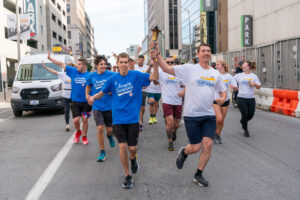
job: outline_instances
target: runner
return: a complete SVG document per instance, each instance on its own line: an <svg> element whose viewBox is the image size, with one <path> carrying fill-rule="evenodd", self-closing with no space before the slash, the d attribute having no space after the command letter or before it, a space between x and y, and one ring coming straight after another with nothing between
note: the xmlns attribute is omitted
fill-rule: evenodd
<svg viewBox="0 0 300 200"><path fill-rule="evenodd" d="M48 71L58 76L58 77L62 82L62 90L63 88L62 94L64 106L64 112L66 125L65 129L68 133L70 131L69 120L70 107L71 99L71 80L69 76L67 76L65 71L63 72L58 72L50 68L45 65L44 61L43 60L42 66ZM70 63L69 65L74 67L74 64Z"/></svg>
<svg viewBox="0 0 300 200"><path fill-rule="evenodd" d="M132 174L137 173L139 166L137 160L137 148L139 132L139 114L142 102L142 88L150 85L150 81L158 79L158 71L157 67L153 67L153 74L143 73L136 71L129 71L129 56L125 53L120 53L117 58L117 63L121 72L107 80L101 92L98 93L89 98L89 103L92 104L96 99L100 99L107 93L112 93L112 105L113 127L113 131L119 143L120 158L125 174L125 180L122 186L124 188L133 188L133 183ZM131 165L131 174L129 168L128 155L127 151L129 151Z"/></svg>
<svg viewBox="0 0 300 200"><path fill-rule="evenodd" d="M97 129L97 134L98 142L100 150L100 153L97 159L98 162L102 162L106 160L107 156L105 151L104 138L103 134L104 132L104 127L106 128L107 136L110 146L113 148L115 145L112 133L112 100L111 95L105 94L102 99L95 101L93 105L93 109L94 119L96 123ZM95 66L97 67L97 71L90 74L87 83L86 89L86 93L87 101L90 97L89 94L93 95L101 91L107 79L116 74L107 70L107 59L103 56L96 56L94 62Z"/></svg>
<svg viewBox="0 0 300 200"><path fill-rule="evenodd" d="M87 70L87 61L84 59L78 59L77 69L73 67L69 66L62 62L51 58L50 51L48 54L48 59L55 64L66 70L66 74L71 78L72 91L71 92L71 101L72 99L71 108L73 117L73 121L76 132L74 140L74 143L79 143L81 135L83 135L82 140L82 144L87 145L88 143L87 135L88 127L88 119L91 114L91 106L87 102L85 92L86 83L90 73ZM81 132L80 125L80 117L82 120L82 130Z"/></svg>
<svg viewBox="0 0 300 200"><path fill-rule="evenodd" d="M161 97L161 89L159 84L155 85L153 81L152 81L149 87L146 88L145 92L147 92L148 101L150 106L149 107L150 118L148 122L150 125L158 122L156 118L156 116L159 106L159 101ZM152 70L154 63L154 62L152 59L150 62L151 73L154 70Z"/></svg>
<svg viewBox="0 0 300 200"><path fill-rule="evenodd" d="M130 58L129 59L129 70L135 70L135 65L136 63L134 59Z"/></svg>
<svg viewBox="0 0 300 200"><path fill-rule="evenodd" d="M235 68L234 76L235 75L236 75L240 73L243 73L243 68L242 66L244 62L243 61L239 61L238 65L239 66ZM236 109L237 106L238 108L237 101L238 90L234 90L236 91L233 91L232 95L232 99L233 105Z"/></svg>
<svg viewBox="0 0 300 200"><path fill-rule="evenodd" d="M216 63L216 68L220 73L222 75L223 81L226 87L227 94L226 96L226 100L224 104L220 105L215 101L214 102L214 108L216 116L216 134L214 139L214 143L218 143L221 144L223 143L220 135L224 125L224 121L227 113L229 104L230 103L229 96L230 98L229 88L236 90L238 89L237 84L233 78L228 72L229 71L229 67L226 62L222 60L218 60ZM219 97L218 93L215 94L215 99Z"/></svg>
<svg viewBox="0 0 300 200"><path fill-rule="evenodd" d="M170 151L174 151L174 145L173 143L176 139L176 134L178 127L179 129L180 124L182 109L182 97L184 97L184 85L183 81L178 78L166 73L162 71L159 71L159 79L158 81L160 85L162 93L162 100L163 106L162 104L165 120L166 126L166 130L168 141L168 150ZM170 57L166 59L166 63L171 66L175 65L174 59Z"/></svg>
<svg viewBox="0 0 300 200"><path fill-rule="evenodd" d="M143 129L143 117L145 110L146 101L147 95L146 88L143 88L142 97L142 104L140 112L139 125L139 131L142 131ZM137 64L135 64L135 70L138 71L145 73L150 73L150 67L148 67L145 65L144 64L144 56L142 55L140 55L137 60Z"/></svg>
<svg viewBox="0 0 300 200"><path fill-rule="evenodd" d="M243 65L242 64L244 73L240 73L235 76L234 77L235 81L237 82L239 86L239 90L237 98L238 106L242 116L240 122L244 131L243 135L246 137L250 137L250 135L248 129L248 121L249 121L253 118L255 111L255 105L256 105L254 92L254 88L259 89L260 89L261 85L261 84L257 76L253 73L251 73L251 69L253 72L256 68L256 63L254 62L246 61Z"/></svg>
<svg viewBox="0 0 300 200"><path fill-rule="evenodd" d="M226 101L226 89L219 72L208 65L211 57L211 48L208 44L203 44L198 47L197 56L199 59L199 64L188 64L175 66L171 66L166 63L160 54L158 46L156 44L156 50L151 50L150 55L156 54L160 66L164 72L175 76L183 80L186 86L185 100L184 105L184 117L185 125L190 144L180 150L176 160L177 169L181 169L188 155L197 153L203 145L203 149L200 155L197 171L193 180L202 186L208 186L208 181L203 178L202 173L210 158L213 140L216 128L216 119L213 107L214 95L215 90L220 93L220 98L215 99L217 103L222 104ZM155 45L152 41L151 48L155 47Z"/></svg>

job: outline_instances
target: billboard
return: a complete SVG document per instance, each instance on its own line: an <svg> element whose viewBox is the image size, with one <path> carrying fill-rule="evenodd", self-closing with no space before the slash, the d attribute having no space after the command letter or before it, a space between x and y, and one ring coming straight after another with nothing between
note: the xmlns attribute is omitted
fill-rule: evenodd
<svg viewBox="0 0 300 200"><path fill-rule="evenodd" d="M14 14L10 14L8 15L7 16L7 31L8 39L13 40L17 40L17 22L16 15ZM22 15L19 15L20 29L20 39L30 39L30 31L29 16L26 14Z"/></svg>
<svg viewBox="0 0 300 200"><path fill-rule="evenodd" d="M32 37L36 35L37 33L37 26L36 9L36 0L24 0L24 14L28 14L29 15L30 25L30 36Z"/></svg>
<svg viewBox="0 0 300 200"><path fill-rule="evenodd" d="M253 44L253 20L251 15L242 15L241 18L241 47L251 47Z"/></svg>

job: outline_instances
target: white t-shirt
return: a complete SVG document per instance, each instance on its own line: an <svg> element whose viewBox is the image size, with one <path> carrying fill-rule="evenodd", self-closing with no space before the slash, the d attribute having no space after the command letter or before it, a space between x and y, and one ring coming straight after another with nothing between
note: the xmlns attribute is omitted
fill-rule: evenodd
<svg viewBox="0 0 300 200"><path fill-rule="evenodd" d="M70 100L71 96L71 80L69 76L67 76L65 72L58 72L58 77L61 81L62 79L62 89L63 87L62 97L67 98L69 98Z"/></svg>
<svg viewBox="0 0 300 200"><path fill-rule="evenodd" d="M238 97L245 98L255 98L255 96L254 91L255 87L250 87L249 83L250 81L255 83L259 85L261 85L261 84L258 78L255 74L251 73L249 74L241 73L240 73L236 75L235 74L234 78L237 83L238 83L239 89L238 93Z"/></svg>
<svg viewBox="0 0 300 200"><path fill-rule="evenodd" d="M207 116L211 116L215 115L213 107L214 96L215 92L221 92L227 90L222 80L220 73L216 70L212 68L207 70L202 67L198 64L186 64L184 65L179 65L174 67L176 77L183 79L186 86L185 91L184 112L183 116L194 117Z"/></svg>
<svg viewBox="0 0 300 200"><path fill-rule="evenodd" d="M226 101L229 100L230 96L229 85L234 85L232 86L237 87L237 84L233 77L228 73L224 74L221 74L223 82L224 82L226 89L227 93L226 94ZM215 98L213 99L219 98L219 93L216 92L215 94Z"/></svg>
<svg viewBox="0 0 300 200"><path fill-rule="evenodd" d="M156 85L152 82L154 81L151 81L150 86L148 86L145 90L145 92L150 93L160 94L161 92L161 88L160 84L158 85ZM163 70L159 69L159 73ZM153 70L151 67L151 74Z"/></svg>
<svg viewBox="0 0 300 200"><path fill-rule="evenodd" d="M174 76L169 74L162 71L159 71L159 79L158 81L160 84L162 96L162 102L166 104L175 105L182 105L182 97L180 97L179 98L178 93L182 91L184 89L180 86L185 86L184 82L180 79Z"/></svg>
<svg viewBox="0 0 300 200"><path fill-rule="evenodd" d="M135 64L135 70L138 71L145 73L146 73L147 69L148 69L148 66L144 65L141 67L137 65L139 64ZM146 89L148 88L144 88L143 90L142 88L142 91L147 92Z"/></svg>

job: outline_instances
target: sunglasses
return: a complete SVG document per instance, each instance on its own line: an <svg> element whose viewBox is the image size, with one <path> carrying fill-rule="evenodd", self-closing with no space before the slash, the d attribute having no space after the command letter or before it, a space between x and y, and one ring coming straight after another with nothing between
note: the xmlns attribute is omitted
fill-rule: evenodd
<svg viewBox="0 0 300 200"><path fill-rule="evenodd" d="M175 64L175 62L173 61L167 61L167 64Z"/></svg>

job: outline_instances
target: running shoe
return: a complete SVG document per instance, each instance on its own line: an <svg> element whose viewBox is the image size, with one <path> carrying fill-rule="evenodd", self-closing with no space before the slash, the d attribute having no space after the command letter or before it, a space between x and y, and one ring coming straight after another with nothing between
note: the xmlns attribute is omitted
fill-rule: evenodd
<svg viewBox="0 0 300 200"><path fill-rule="evenodd" d="M249 130L245 130L243 134L245 137L250 137L250 135L248 131Z"/></svg>
<svg viewBox="0 0 300 200"><path fill-rule="evenodd" d="M89 143L86 136L83 136L82 139L82 143L83 145L87 145Z"/></svg>
<svg viewBox="0 0 300 200"><path fill-rule="evenodd" d="M220 136L217 136L217 140L219 144L222 144L223 142Z"/></svg>
<svg viewBox="0 0 300 200"><path fill-rule="evenodd" d="M150 117L149 121L148 122L150 125L154 123L153 118L154 117Z"/></svg>
<svg viewBox="0 0 300 200"><path fill-rule="evenodd" d="M139 168L139 165L137 161L137 160L136 156L132 161L130 158L131 162L131 172L134 174L136 174Z"/></svg>
<svg viewBox="0 0 300 200"><path fill-rule="evenodd" d="M177 137L176 130L174 133L173 131L172 140L173 142L176 141Z"/></svg>
<svg viewBox="0 0 300 200"><path fill-rule="evenodd" d="M82 134L82 131L81 130L77 132L76 131L74 139L74 143L79 143L80 142L80 138Z"/></svg>
<svg viewBox="0 0 300 200"><path fill-rule="evenodd" d="M157 117L153 117L152 119L153 123L158 123L158 122L156 118Z"/></svg>
<svg viewBox="0 0 300 200"><path fill-rule="evenodd" d="M188 156L183 154L183 153L185 149L185 147L181 147L181 149L180 149L176 159L176 165L178 169L182 169L182 168L187 157Z"/></svg>
<svg viewBox="0 0 300 200"><path fill-rule="evenodd" d="M143 125L140 125L139 127L139 131L142 131L143 129Z"/></svg>
<svg viewBox="0 0 300 200"><path fill-rule="evenodd" d="M201 175L196 175L195 173L194 179L193 179L195 183L197 183L199 186L206 187L208 186L208 181Z"/></svg>
<svg viewBox="0 0 300 200"><path fill-rule="evenodd" d="M133 181L132 176L128 175L125 177L125 180L122 186L124 189L129 189L133 187Z"/></svg>
<svg viewBox="0 0 300 200"><path fill-rule="evenodd" d="M101 150L101 151L97 159L97 162L101 162L105 161L107 157L106 154L105 150Z"/></svg>
<svg viewBox="0 0 300 200"><path fill-rule="evenodd" d="M174 151L174 147L173 142L169 142L168 147L168 151Z"/></svg>
<svg viewBox="0 0 300 200"><path fill-rule="evenodd" d="M115 143L112 135L108 136L107 134L107 137L109 141L110 146L113 148L115 147Z"/></svg>

